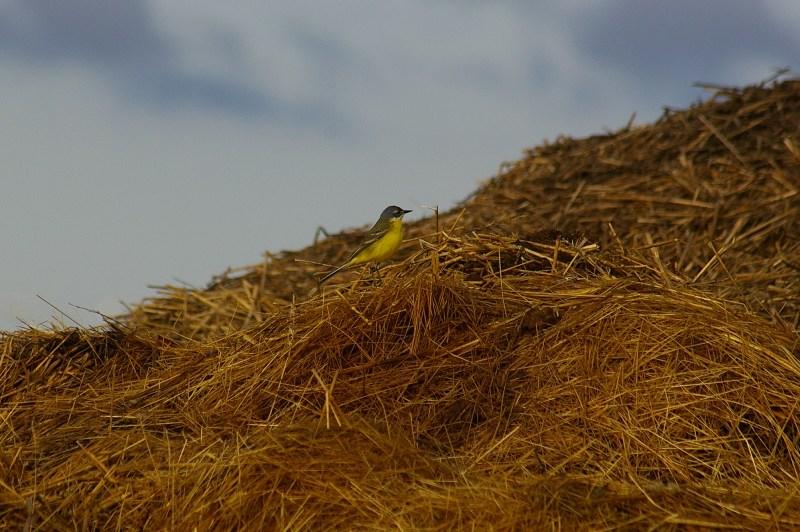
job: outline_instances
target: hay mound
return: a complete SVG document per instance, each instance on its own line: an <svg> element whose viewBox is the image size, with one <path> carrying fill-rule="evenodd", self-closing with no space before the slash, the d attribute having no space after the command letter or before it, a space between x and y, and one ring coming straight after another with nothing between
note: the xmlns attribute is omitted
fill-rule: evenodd
<svg viewBox="0 0 800 532"><path fill-rule="evenodd" d="M23 331L3 334L0 344L0 518L21 527L96 528L505 528L800 527L800 354L797 331L797 194L797 162L792 162L800 118L800 84L787 82L726 93L686 111L670 113L654 125L583 140L565 140L533 150L452 212L416 223L402 258L375 278L354 271L317 293L313 276L320 268L306 261L337 262L354 236L340 235L305 250L268 257L264 263L219 277L206 290L165 287L161 296L133 308L129 315L96 330Z"/></svg>

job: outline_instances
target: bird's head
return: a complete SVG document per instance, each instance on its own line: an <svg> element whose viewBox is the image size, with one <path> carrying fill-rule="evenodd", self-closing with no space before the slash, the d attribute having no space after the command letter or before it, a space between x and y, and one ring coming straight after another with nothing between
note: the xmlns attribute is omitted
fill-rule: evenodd
<svg viewBox="0 0 800 532"><path fill-rule="evenodd" d="M381 214L380 218L384 220L389 220L398 219L402 218L405 214L412 212L411 210L406 210L401 208L397 206L391 205L393 206L386 207Z"/></svg>

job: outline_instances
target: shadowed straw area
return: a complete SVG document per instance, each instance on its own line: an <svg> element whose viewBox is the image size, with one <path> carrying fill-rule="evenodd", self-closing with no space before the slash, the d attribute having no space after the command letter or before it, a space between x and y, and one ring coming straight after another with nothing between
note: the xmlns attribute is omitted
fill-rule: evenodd
<svg viewBox="0 0 800 532"><path fill-rule="evenodd" d="M19 528L318 529L366 528L433 529L800 528L800 349L797 333L796 220L796 208L797 164L789 166L794 133L778 127L790 112L800 121L797 82L724 92L687 111L671 112L654 125L536 148L452 212L413 224L399 262L382 268L378 278L356 270L317 290L312 274L322 269L308 261L336 262L356 235L338 235L305 250L270 256L261 264L219 277L205 289L165 287L160 295L99 329L24 330L0 336L0 519ZM663 170L681 163L681 152L692 161L694 192L684 174ZM600 153L614 161L636 161L598 170ZM732 159L749 167L749 176L718 161ZM729 195L729 178L749 185Z"/></svg>

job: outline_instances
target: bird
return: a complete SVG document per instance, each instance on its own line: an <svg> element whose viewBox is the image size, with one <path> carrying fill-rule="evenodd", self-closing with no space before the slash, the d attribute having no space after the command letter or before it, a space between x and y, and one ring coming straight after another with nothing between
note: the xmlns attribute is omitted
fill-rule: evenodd
<svg viewBox="0 0 800 532"><path fill-rule="evenodd" d="M319 282L320 285L345 268L370 262L377 263L391 258L394 254L402 241L404 232L402 220L404 215L413 212L394 205L385 208L377 221L367 233L359 246L344 263L322 277Z"/></svg>

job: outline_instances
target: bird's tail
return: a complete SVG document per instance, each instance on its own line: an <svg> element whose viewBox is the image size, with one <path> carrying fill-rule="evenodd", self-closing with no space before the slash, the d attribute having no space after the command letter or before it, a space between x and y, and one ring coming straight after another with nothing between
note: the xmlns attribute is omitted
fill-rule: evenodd
<svg viewBox="0 0 800 532"><path fill-rule="evenodd" d="M322 277L319 281L320 285L327 281L327 280L333 276L338 273L350 263L345 263L340 266L336 268Z"/></svg>

